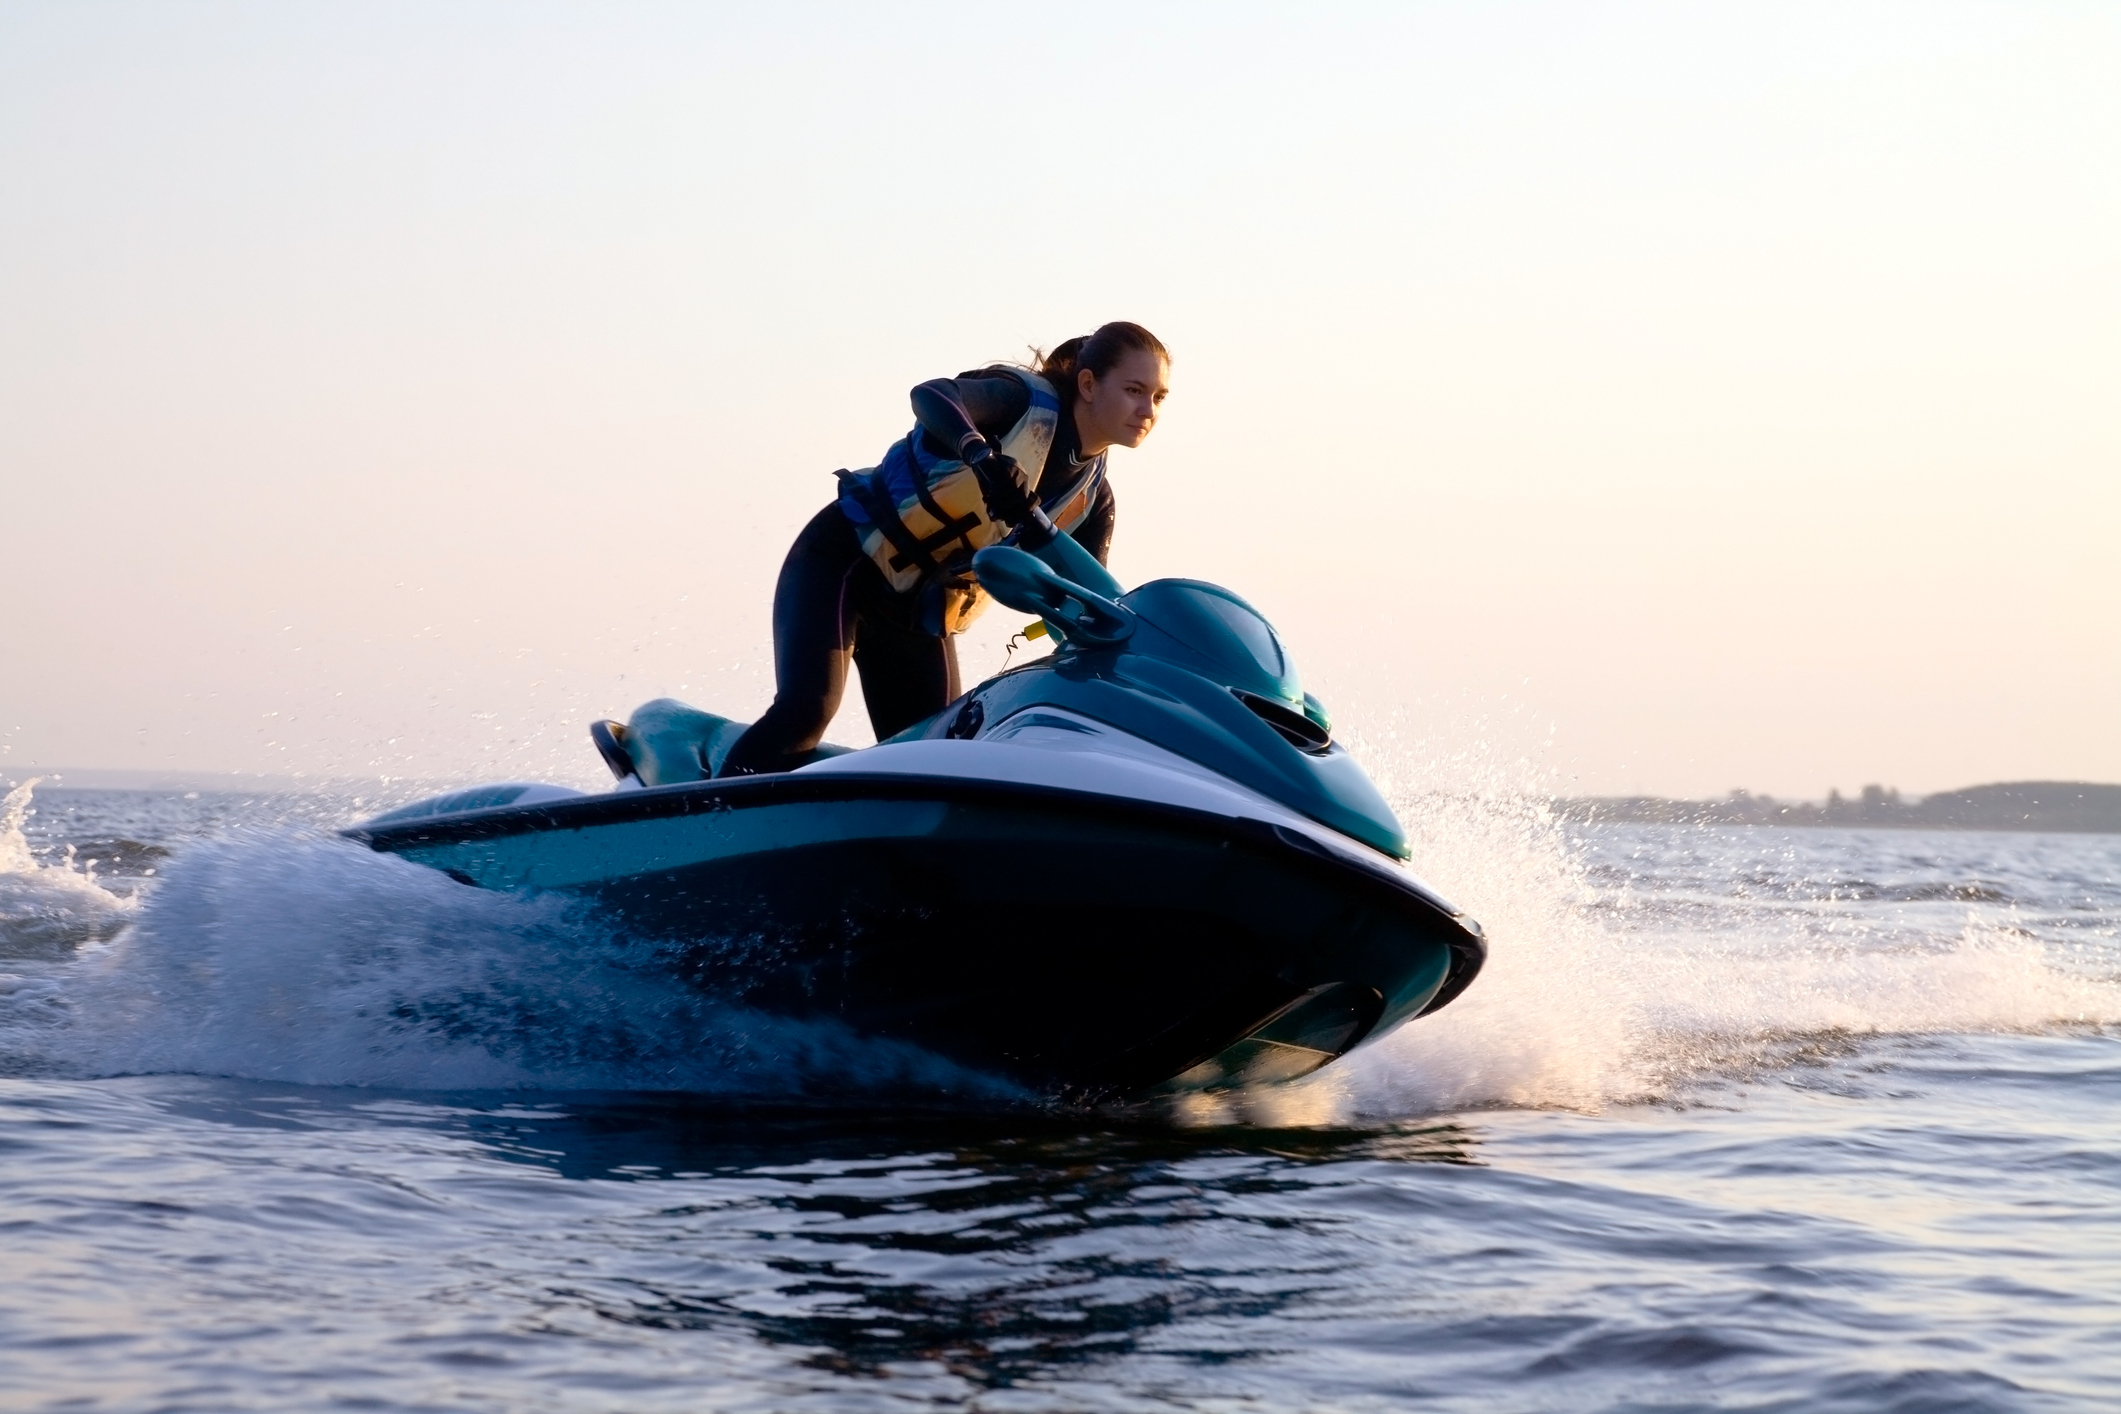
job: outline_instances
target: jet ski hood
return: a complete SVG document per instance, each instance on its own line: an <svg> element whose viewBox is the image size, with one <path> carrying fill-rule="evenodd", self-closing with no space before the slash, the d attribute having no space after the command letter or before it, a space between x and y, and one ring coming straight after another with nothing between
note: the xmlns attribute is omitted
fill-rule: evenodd
<svg viewBox="0 0 2121 1414"><path fill-rule="evenodd" d="M1295 664L1268 621L1243 599L1220 586L1187 579L1156 580L1110 599L1055 574L1025 552L997 546L975 560L983 582L1004 605L1040 614L1047 630L1061 641L1055 655L985 682L943 714L893 740L983 738L987 728L1037 705L1060 708L1140 738L1386 855L1403 860L1409 852L1406 836L1390 807L1354 759L1332 738L1330 720L1321 705L1303 691Z"/></svg>

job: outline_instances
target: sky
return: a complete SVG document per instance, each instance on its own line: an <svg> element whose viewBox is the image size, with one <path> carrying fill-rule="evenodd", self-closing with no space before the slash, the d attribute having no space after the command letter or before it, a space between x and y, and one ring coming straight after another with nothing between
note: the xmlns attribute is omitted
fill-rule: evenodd
<svg viewBox="0 0 2121 1414"><path fill-rule="evenodd" d="M1174 351L1171 400L1147 444L1114 456L1119 578L1219 581L1265 610L1345 733L1372 751L1497 752L1534 763L1561 793L1821 795L1878 781L1915 794L1997 779L2121 779L2121 11L2109 4L747 5L11 3L0 12L0 775L56 766L363 776L598 778L584 724L663 694L745 718L771 698L769 603L777 563L842 466L869 466L910 423L909 387L1124 318L1153 328ZM962 643L968 681L1001 666L1016 616L996 609ZM832 736L871 739L854 696Z"/></svg>

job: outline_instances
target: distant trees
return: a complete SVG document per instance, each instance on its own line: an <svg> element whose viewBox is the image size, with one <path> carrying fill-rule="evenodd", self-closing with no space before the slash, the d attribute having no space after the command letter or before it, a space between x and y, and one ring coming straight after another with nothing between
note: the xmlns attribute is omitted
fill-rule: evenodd
<svg viewBox="0 0 2121 1414"><path fill-rule="evenodd" d="M1673 800L1646 796L1585 798L1556 801L1557 810L1567 819L1620 822L1971 829L2121 833L2121 786L2078 782L2017 782L1972 787L1905 801L1897 788L1868 783L1853 800L1831 788L1824 804L1781 801L1734 787L1725 799L1714 801Z"/></svg>

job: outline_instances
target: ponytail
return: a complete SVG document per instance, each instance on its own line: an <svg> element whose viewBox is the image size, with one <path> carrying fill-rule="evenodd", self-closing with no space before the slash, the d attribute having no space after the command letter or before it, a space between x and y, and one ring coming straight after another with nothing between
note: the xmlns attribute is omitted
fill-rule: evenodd
<svg viewBox="0 0 2121 1414"><path fill-rule="evenodd" d="M1170 356L1165 346L1145 327L1131 322L1117 321L1101 325L1093 334L1066 339L1048 352L1033 350L1036 371L1055 386L1064 407L1071 406L1078 393L1078 373L1086 368L1100 379L1110 373L1129 352L1149 352L1168 363Z"/></svg>

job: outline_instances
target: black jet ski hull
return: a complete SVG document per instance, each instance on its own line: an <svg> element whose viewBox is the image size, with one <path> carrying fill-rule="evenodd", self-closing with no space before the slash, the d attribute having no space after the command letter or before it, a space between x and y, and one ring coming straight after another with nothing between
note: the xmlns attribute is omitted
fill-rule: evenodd
<svg viewBox="0 0 2121 1414"><path fill-rule="evenodd" d="M591 900L628 936L663 942L684 977L717 995L790 1016L831 1015L863 1033L903 1041L1041 1092L1093 1097L1298 1076L1458 994L1478 970L1486 952L1477 928L1391 863L1287 825L1162 803L975 778L808 773L708 782L366 826L353 837L482 888L559 890Z"/></svg>

